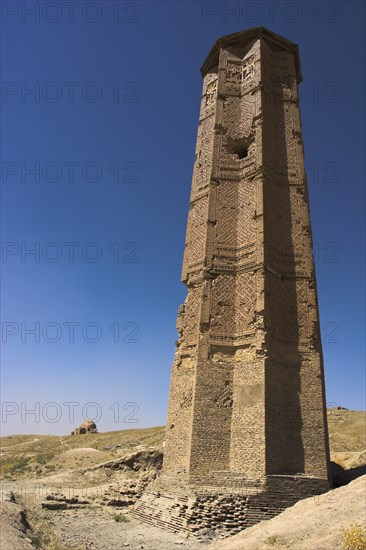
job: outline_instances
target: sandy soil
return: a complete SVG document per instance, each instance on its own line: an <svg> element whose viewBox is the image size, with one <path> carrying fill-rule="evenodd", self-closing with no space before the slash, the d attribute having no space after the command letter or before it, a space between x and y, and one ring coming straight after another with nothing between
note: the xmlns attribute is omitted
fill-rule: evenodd
<svg viewBox="0 0 366 550"><path fill-rule="evenodd" d="M341 532L342 528L347 528L353 523L366 524L366 476L362 476L348 485L329 492L323 495L302 500L278 516L270 520L262 522L229 539L209 545L210 550L281 550L285 549L302 550L340 550Z"/></svg>
<svg viewBox="0 0 366 550"><path fill-rule="evenodd" d="M53 520L55 533L71 548L90 550L116 550L125 549L136 550L140 549L149 550L171 550L181 548L187 550L197 550L205 547L193 539L187 539L180 534L175 534L142 524L122 511L105 509L66 511L57 514L57 520ZM117 522L113 519L113 515L121 513L126 517L127 521L123 522ZM48 516L52 520L55 513L49 512Z"/></svg>

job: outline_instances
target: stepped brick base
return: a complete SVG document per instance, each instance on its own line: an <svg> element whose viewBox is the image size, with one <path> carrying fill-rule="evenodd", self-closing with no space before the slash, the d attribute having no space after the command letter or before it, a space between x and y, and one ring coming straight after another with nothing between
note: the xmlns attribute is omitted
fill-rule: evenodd
<svg viewBox="0 0 366 550"><path fill-rule="evenodd" d="M151 484L133 509L132 514L135 518L152 525L175 532L185 532L194 534L199 537L203 535L211 534L215 536L235 533L259 522L274 517L301 499L329 491L329 484L327 480L302 476L267 476L266 480L254 482L247 482L247 486L224 488L213 486L200 487L184 486L169 479L161 477Z"/></svg>

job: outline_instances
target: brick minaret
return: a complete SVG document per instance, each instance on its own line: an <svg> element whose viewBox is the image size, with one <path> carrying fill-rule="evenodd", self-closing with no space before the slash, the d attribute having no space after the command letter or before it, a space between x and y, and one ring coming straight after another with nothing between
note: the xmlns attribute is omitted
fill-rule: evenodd
<svg viewBox="0 0 366 550"><path fill-rule="evenodd" d="M164 462L161 476L136 510L137 516L156 518L156 509L164 509L167 519L156 523L174 525L176 514L169 507L169 494L190 495L189 507L181 510L185 528L190 529L200 522L215 529L219 522L204 514L207 502L222 515L221 499L231 497L241 528L251 523L258 510L256 520L272 515L302 497L327 490L329 461L323 366L312 242L298 94L301 71L297 45L263 28L256 28L218 39L202 67L203 87L182 278L187 287L187 297L178 314L179 339L172 371Z"/></svg>

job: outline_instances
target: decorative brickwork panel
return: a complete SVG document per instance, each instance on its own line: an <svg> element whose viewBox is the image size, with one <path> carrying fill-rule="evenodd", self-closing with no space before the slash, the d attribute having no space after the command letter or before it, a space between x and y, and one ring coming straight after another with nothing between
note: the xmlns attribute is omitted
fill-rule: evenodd
<svg viewBox="0 0 366 550"><path fill-rule="evenodd" d="M242 81L242 67L241 63L228 61L226 71L226 83L230 83L239 85Z"/></svg>
<svg viewBox="0 0 366 550"><path fill-rule="evenodd" d="M225 335L230 336L235 335L235 277L222 275L216 278L212 283L212 302L211 325L211 334L225 336Z"/></svg>
<svg viewBox="0 0 366 550"><path fill-rule="evenodd" d="M199 327L200 311L202 290L200 286L197 286L189 288L186 300L184 306L184 315L181 323L182 329L182 340L187 343L197 343L199 332Z"/></svg>
<svg viewBox="0 0 366 550"><path fill-rule="evenodd" d="M245 273L240 273L236 276L235 295L235 332L237 336L248 331L253 330L256 318L256 274L252 272L243 272Z"/></svg>
<svg viewBox="0 0 366 550"><path fill-rule="evenodd" d="M213 144L213 132L215 120L213 115L202 121L200 124L201 128L198 136L197 153L196 159L194 167L192 189L192 198L195 198L195 196L207 187L210 181L212 166Z"/></svg>
<svg viewBox="0 0 366 550"><path fill-rule="evenodd" d="M189 216L189 231L187 247L188 245L188 268L195 265L198 262L202 262L205 253L206 231L207 227L208 205L208 201L207 197L203 197L192 206Z"/></svg>
<svg viewBox="0 0 366 550"><path fill-rule="evenodd" d="M237 232L237 245L239 248L252 242L255 240L256 224L255 219L256 209L255 185L252 179L239 185L238 194L238 209Z"/></svg>
<svg viewBox="0 0 366 550"><path fill-rule="evenodd" d="M217 204L216 211L217 215L216 228L216 245L235 246L236 244L236 237L237 233L236 229L238 208L237 203L237 196L238 186L236 182L229 182L222 183L218 188L217 193Z"/></svg>

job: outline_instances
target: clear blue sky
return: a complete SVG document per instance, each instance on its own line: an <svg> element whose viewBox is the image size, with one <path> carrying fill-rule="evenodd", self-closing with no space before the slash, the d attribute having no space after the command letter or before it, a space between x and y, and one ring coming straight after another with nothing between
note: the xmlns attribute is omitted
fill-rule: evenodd
<svg viewBox="0 0 366 550"><path fill-rule="evenodd" d="M365 2L279 2L189 2L87 2L80 0L73 9L60 1L39 3L40 13L31 13L36 2L3 2L2 45L2 265L2 351L3 433L67 433L86 416L102 415L97 424L102 431L164 424L166 415L170 372L176 341L176 313L186 294L180 277L201 91L200 66L218 36L262 25L299 44L304 81L301 85L301 107L316 259L328 402L356 409L364 409L364 166L361 160L364 152L365 36ZM69 413L74 402L75 419L69 422ZM25 332L35 326L40 336ZM85 406L94 401L98 408Z"/></svg>

